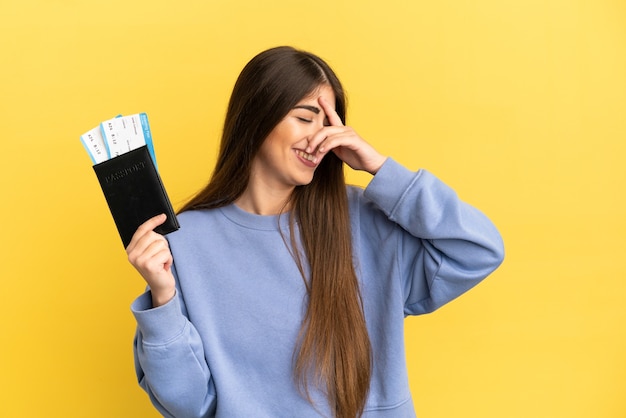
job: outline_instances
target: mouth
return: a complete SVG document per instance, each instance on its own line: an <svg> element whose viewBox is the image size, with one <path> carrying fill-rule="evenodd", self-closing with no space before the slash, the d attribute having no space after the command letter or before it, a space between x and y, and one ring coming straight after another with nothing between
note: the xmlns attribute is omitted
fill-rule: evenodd
<svg viewBox="0 0 626 418"><path fill-rule="evenodd" d="M315 167L317 165L318 159L315 155L307 153L301 150L295 150L296 155L307 165L311 167Z"/></svg>

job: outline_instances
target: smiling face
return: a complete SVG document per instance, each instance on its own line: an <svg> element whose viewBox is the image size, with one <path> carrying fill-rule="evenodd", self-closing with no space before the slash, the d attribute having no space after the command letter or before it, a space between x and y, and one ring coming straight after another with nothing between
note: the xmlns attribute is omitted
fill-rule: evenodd
<svg viewBox="0 0 626 418"><path fill-rule="evenodd" d="M305 152L310 138L327 124L327 117L318 101L321 96L329 103L335 103L335 94L329 85L324 84L320 86L310 95L300 100L274 128L263 143L252 164L250 182L278 192L291 191L295 186L308 184L312 181L314 172L320 161L315 156Z"/></svg>

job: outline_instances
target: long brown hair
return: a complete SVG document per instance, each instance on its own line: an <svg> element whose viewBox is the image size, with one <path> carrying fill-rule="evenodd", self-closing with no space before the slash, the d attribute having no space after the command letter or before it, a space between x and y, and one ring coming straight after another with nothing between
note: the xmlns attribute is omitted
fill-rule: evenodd
<svg viewBox="0 0 626 418"><path fill-rule="evenodd" d="M369 388L371 373L371 346L366 326L359 286L353 264L350 223L343 164L333 153L328 153L318 167L310 184L296 187L290 199L291 208L290 217L292 248L303 248L304 258L296 250L293 254L307 286L308 302L294 356L294 375L299 386L310 400L309 391L310 383L324 391L336 418L355 418L363 413ZM346 101L342 86L332 69L317 56L291 47L276 47L260 53L245 66L235 84L227 110L217 163L208 185L187 203L180 211L219 207L233 203L245 190L249 180L252 161L264 140L272 130L302 98L306 97L322 84L330 85L336 97L336 112L345 124ZM297 221L301 242L296 244L294 230ZM309 262L310 277L305 277L303 262Z"/></svg>

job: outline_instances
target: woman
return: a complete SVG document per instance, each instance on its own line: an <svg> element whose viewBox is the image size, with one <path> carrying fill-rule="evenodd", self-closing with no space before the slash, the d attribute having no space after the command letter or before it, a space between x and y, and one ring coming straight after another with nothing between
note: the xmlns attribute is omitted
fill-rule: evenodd
<svg viewBox="0 0 626 418"><path fill-rule="evenodd" d="M144 278L150 289L131 305L138 324L134 350L138 379L159 411L167 417L414 417L405 362L403 331L403 316L429 313L471 288L495 269L503 259L502 239L490 221L476 209L460 201L453 191L423 169L413 173L378 152L345 124L345 100L342 86L331 68L317 56L285 46L261 52L246 65L235 84L228 109L217 163L209 184L182 208L178 217L181 229L165 238L151 230L165 220L165 214L151 219L139 227L127 249L129 260ZM367 188L346 187L342 168L344 162L354 169L367 171L374 176Z"/></svg>

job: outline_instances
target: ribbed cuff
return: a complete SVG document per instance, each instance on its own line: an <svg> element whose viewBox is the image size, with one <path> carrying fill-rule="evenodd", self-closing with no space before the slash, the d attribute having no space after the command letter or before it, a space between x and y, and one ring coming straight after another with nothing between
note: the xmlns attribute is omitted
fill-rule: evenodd
<svg viewBox="0 0 626 418"><path fill-rule="evenodd" d="M137 322L138 327L142 334L144 343L153 344L165 344L180 335L186 325L186 320L181 311L180 302L177 294L170 301L165 304L155 308L152 307L152 296L149 290L136 299L131 306L131 310Z"/></svg>
<svg viewBox="0 0 626 418"><path fill-rule="evenodd" d="M365 197L376 203L376 204L388 217L392 214L394 209L402 197L421 176L425 170L421 170L416 173L406 168L391 158L388 158L383 165L369 183L364 192Z"/></svg>

